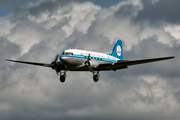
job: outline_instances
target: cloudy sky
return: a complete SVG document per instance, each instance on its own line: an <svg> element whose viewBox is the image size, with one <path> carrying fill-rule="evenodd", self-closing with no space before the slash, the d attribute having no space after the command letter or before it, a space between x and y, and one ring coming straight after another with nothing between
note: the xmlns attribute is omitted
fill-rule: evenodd
<svg viewBox="0 0 180 120"><path fill-rule="evenodd" d="M101 0L99 1L93 0L5 0L0 0L0 94L0 120L28 119L32 119L36 120L47 119L57 120L62 119L72 120L76 119L87 120L95 119L134 120L179 120L180 116L180 58L180 13L179 0L119 0L121 1ZM175 56L175 59L142 65L132 66L127 69L114 72L100 72L101 76L99 82L94 83L90 72L67 72L67 78L65 83L60 83L59 79L54 70L47 68L7 62L3 59L12 59L47 63L51 63L57 54L61 54L64 49L75 48L104 52L111 52L115 41L118 38L122 39L124 46L124 59L131 60L170 56Z"/></svg>

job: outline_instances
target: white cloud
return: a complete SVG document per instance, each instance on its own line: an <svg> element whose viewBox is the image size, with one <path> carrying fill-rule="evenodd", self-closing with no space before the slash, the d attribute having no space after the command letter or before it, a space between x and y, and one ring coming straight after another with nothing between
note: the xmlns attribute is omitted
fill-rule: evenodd
<svg viewBox="0 0 180 120"><path fill-rule="evenodd" d="M70 19L69 20L68 24L65 25L61 28L66 31L67 35L67 36L71 35L73 31L77 29L77 30L81 32L86 33L86 31L89 27L90 26L92 21L95 19L94 16L101 8L98 6L96 6L90 2L86 2L81 4L77 3L73 3L71 12L70 12L64 16Z"/></svg>
<svg viewBox="0 0 180 120"><path fill-rule="evenodd" d="M9 34L10 34L10 30L16 25L12 23L11 23L8 16L6 17L0 17L0 37L4 37Z"/></svg>
<svg viewBox="0 0 180 120"><path fill-rule="evenodd" d="M174 37L176 37L174 38L178 40L178 44L180 41L179 42L180 38L180 33L179 35L180 31L180 26L178 25L168 25L164 27L165 31L170 32L170 34Z"/></svg>
<svg viewBox="0 0 180 120"><path fill-rule="evenodd" d="M179 69L178 62L180 58L178 57L180 48L178 43L179 39L178 35L179 25L172 25L166 22L166 26L160 27L151 26L147 21L140 23L134 20L140 10L143 10L143 5L140 0L132 1L124 1L109 8L102 8L90 2L78 2L72 1L64 2L55 0L51 1L40 1L36 3L31 3L21 6L21 11L16 11L15 13L11 13L10 17L0 18L0 41L2 42L0 46L0 52L1 56L21 60L33 61L47 63L53 61L54 57L65 49L72 47L76 47L91 50L96 50L102 52L110 52L114 44L116 38L122 38L124 43L124 54L125 58L136 59L142 59L145 57L177 55L173 62L169 61L149 64L131 67L125 70L113 72L101 72L100 81L94 84L91 72L67 72L68 75L65 83L59 83L59 76L56 76L55 71L47 68L26 65L15 63L10 63L0 60L0 115L7 119L16 118L25 118L28 116L33 119L66 119L75 118L90 119L94 118L101 119L137 119L141 118L145 120L153 118L158 120L164 118L164 116L168 119L179 119L179 101ZM18 12L21 13L16 16Z"/></svg>

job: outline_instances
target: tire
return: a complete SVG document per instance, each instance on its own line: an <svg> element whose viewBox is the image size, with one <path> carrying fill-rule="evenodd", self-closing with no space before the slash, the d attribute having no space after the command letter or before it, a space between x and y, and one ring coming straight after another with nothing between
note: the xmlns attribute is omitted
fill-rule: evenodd
<svg viewBox="0 0 180 120"><path fill-rule="evenodd" d="M65 75L61 75L60 78L60 82L63 82L61 83L65 82L66 76Z"/></svg>
<svg viewBox="0 0 180 120"><path fill-rule="evenodd" d="M99 75L95 74L93 77L94 82L98 82L99 78Z"/></svg>

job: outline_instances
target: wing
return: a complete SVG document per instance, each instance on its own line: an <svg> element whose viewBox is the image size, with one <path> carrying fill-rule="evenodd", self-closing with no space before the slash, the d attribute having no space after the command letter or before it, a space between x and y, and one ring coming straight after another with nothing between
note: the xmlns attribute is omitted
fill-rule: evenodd
<svg viewBox="0 0 180 120"><path fill-rule="evenodd" d="M141 64L153 62L165 60L171 59L176 57L173 56L171 57L165 57L159 58L145 59L139 60L125 61L123 60L118 62L112 63L101 64L99 65L99 69L102 69L100 70L105 69L109 69L107 68L114 70L127 68L128 66Z"/></svg>
<svg viewBox="0 0 180 120"><path fill-rule="evenodd" d="M48 67L52 67L52 65L51 64L41 63L29 62L23 61L19 61L6 59L4 60L8 61L15 62L27 64L39 66Z"/></svg>

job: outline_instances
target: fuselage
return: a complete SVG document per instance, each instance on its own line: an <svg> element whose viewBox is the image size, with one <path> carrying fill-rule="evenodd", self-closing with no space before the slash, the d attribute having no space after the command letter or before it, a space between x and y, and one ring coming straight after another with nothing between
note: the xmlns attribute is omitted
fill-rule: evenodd
<svg viewBox="0 0 180 120"><path fill-rule="evenodd" d="M104 53L89 51L77 49L67 49L69 50L64 50L64 51L60 57L60 61L64 64L70 66L76 66L84 64L87 60L89 55L90 55L90 58L91 60L95 60L98 64L109 63L117 62L119 59L110 55L107 54L109 53Z"/></svg>

